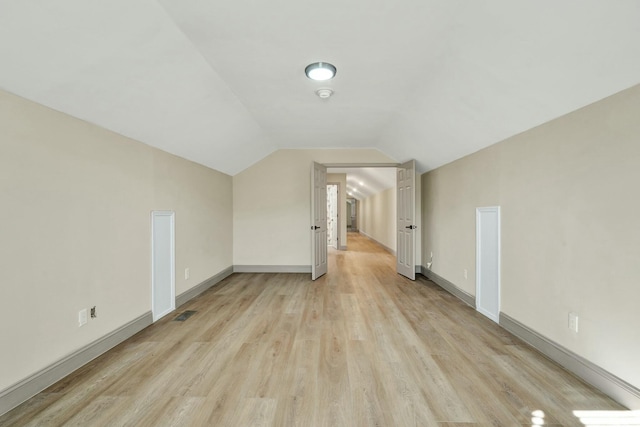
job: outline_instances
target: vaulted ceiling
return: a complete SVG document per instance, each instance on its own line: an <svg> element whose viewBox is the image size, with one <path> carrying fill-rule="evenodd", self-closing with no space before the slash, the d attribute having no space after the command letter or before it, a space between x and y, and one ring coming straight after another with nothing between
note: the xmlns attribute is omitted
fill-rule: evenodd
<svg viewBox="0 0 640 427"><path fill-rule="evenodd" d="M510 0L232 0L59 0L0 0L0 88L31 100L229 174L234 175L279 148L376 147L398 161L416 157L420 171L426 171L640 83L640 2L633 0L574 0L570 1ZM304 66L315 61L329 61L338 67L337 77L326 84L305 78ZM313 94L318 87L331 87L336 94L324 101Z"/></svg>

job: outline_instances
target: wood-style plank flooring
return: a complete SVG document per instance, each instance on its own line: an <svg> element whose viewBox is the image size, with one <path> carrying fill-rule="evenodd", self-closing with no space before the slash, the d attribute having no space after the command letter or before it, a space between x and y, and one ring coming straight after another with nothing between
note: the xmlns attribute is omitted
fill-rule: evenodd
<svg viewBox="0 0 640 427"><path fill-rule="evenodd" d="M328 275L312 283L308 274L234 274L189 303L0 418L0 425L25 426L384 426L531 426L533 411L543 411L545 425L581 426L572 410L624 409L601 393L582 382L423 277L413 282L395 274L395 259L371 241L350 232L348 251L331 253ZM185 322L172 321L183 310L198 311Z"/></svg>

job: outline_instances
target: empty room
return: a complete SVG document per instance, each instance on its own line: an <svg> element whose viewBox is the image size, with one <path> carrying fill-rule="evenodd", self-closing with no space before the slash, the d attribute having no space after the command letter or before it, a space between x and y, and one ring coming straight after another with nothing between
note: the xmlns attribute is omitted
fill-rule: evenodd
<svg viewBox="0 0 640 427"><path fill-rule="evenodd" d="M132 0L55 2L0 0L0 272L0 426L569 426L640 425L640 191L640 4L636 1L467 1L429 0L301 2Z"/></svg>

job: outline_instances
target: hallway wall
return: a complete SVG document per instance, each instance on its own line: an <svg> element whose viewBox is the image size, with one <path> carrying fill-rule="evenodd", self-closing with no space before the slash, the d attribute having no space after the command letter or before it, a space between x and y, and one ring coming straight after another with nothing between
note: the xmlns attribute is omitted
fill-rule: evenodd
<svg viewBox="0 0 640 427"><path fill-rule="evenodd" d="M397 195L397 191L395 186L360 201L359 221L359 232L371 238L384 246L395 255L397 236L396 229L397 205L396 201Z"/></svg>

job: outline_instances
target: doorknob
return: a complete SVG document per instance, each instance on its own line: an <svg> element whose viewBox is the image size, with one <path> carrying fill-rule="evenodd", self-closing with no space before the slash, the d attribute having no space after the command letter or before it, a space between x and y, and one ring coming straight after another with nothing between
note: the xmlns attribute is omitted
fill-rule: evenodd
<svg viewBox="0 0 640 427"><path fill-rule="evenodd" d="M414 225L408 225L410 226L405 226L405 228L410 229L415 229L418 227Z"/></svg>
<svg viewBox="0 0 640 427"><path fill-rule="evenodd" d="M322 228L319 226L312 226L311 228L312 230L316 230Z"/></svg>

